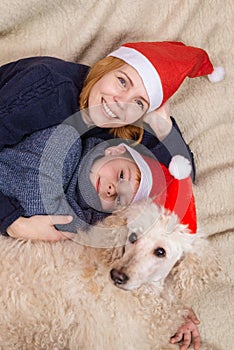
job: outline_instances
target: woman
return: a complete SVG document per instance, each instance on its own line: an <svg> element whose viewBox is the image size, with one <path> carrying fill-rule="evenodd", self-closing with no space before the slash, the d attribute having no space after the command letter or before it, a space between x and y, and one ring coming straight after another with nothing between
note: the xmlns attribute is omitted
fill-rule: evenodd
<svg viewBox="0 0 234 350"><path fill-rule="evenodd" d="M172 154L181 154L187 157L193 163L192 154L184 141L174 120L165 117L169 121L161 134L161 125L155 115L155 110L161 106L177 89L186 76L192 77L207 74L211 74L214 69L207 55L203 50L186 46L181 43L141 43L127 44L101 61L97 62L89 73L89 67L48 57L37 57L25 59L8 64L0 68L0 89L1 102L0 117L1 121L0 150L4 147L14 145L23 139L28 134L66 121L76 127L84 139L94 135L105 140L111 138L111 132L116 137L135 139L147 147L157 158L161 162L168 166ZM35 239L54 240L64 239L64 234L54 229L54 224L63 224L71 221L70 217L56 217L36 216L29 218L24 218L22 209L19 203L12 198L6 198L1 194L1 208L0 229L2 233L8 234L13 237L26 237L33 232ZM138 120L145 121L151 128L147 131L133 125L125 126ZM168 71L172 62L174 66L183 66L183 71ZM88 107L88 111L77 116L76 112ZM152 130L162 138L161 142L152 134ZM100 128L91 128L94 124ZM125 52L120 52L123 47ZM190 59L195 55L195 60Z"/></svg>

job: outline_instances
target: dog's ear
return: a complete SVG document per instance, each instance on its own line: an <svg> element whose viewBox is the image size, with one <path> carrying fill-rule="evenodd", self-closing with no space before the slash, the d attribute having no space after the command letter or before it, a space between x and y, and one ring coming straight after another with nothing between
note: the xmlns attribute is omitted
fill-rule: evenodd
<svg viewBox="0 0 234 350"><path fill-rule="evenodd" d="M80 244L92 247L110 249L123 246L126 242L128 230L127 231L126 220L124 217L113 214L108 217L94 225L90 227L88 231L79 231L79 235L77 235L77 239L75 241Z"/></svg>
<svg viewBox="0 0 234 350"><path fill-rule="evenodd" d="M104 225L106 227L113 228L118 227L122 227L127 225L126 213L126 209L123 209L115 212L111 215L105 218L100 224L100 226Z"/></svg>
<svg viewBox="0 0 234 350"><path fill-rule="evenodd" d="M185 299L186 301L194 299L195 294L199 295L198 294L204 286L217 277L220 271L220 263L219 263L217 251L209 244L209 240L203 237L200 237L198 233L194 240L192 248L190 252L185 253L181 260L174 267L168 277L169 283L180 297Z"/></svg>
<svg viewBox="0 0 234 350"><path fill-rule="evenodd" d="M100 254L100 255L102 259L105 263L106 266L109 267L115 262L123 256L125 250L124 245L123 246L115 247L111 249L112 248L107 249L103 249Z"/></svg>
<svg viewBox="0 0 234 350"><path fill-rule="evenodd" d="M122 211L122 214L125 218L127 222L127 226L132 230L136 229L143 232L153 225L158 222L159 218L162 213L160 212L162 211L160 207L154 203L153 203L151 198L147 198L134 203L127 207L126 207L124 211Z"/></svg>

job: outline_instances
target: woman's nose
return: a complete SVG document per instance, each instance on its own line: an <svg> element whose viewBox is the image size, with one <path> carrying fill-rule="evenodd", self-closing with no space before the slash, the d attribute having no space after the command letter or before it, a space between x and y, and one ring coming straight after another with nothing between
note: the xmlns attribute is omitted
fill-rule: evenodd
<svg viewBox="0 0 234 350"><path fill-rule="evenodd" d="M114 95L114 100L120 107L125 108L126 108L126 105L129 104L133 103L135 96L133 92L129 90L130 91L123 91L119 92L115 97Z"/></svg>

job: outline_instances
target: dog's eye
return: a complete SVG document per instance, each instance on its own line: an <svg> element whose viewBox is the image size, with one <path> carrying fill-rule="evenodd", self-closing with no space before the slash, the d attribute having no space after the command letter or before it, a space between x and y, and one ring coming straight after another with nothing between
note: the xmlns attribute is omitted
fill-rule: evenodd
<svg viewBox="0 0 234 350"><path fill-rule="evenodd" d="M133 244L134 243L137 241L137 234L134 232L132 232L129 237L129 242Z"/></svg>
<svg viewBox="0 0 234 350"><path fill-rule="evenodd" d="M156 248L154 251L154 255L160 258L162 258L166 256L166 252L164 248L160 247Z"/></svg>

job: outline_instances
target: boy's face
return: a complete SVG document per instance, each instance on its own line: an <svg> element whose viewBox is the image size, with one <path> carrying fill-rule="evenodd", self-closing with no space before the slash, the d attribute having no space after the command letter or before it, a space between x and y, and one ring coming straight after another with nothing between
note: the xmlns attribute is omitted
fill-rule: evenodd
<svg viewBox="0 0 234 350"><path fill-rule="evenodd" d="M139 186L139 182L137 179L138 167L134 161L126 156L126 149L122 146L114 146L106 149L105 152L105 156L96 160L93 165L90 172L90 178L91 182L99 196L103 210L107 212L111 212L120 207L125 206L130 204Z"/></svg>

